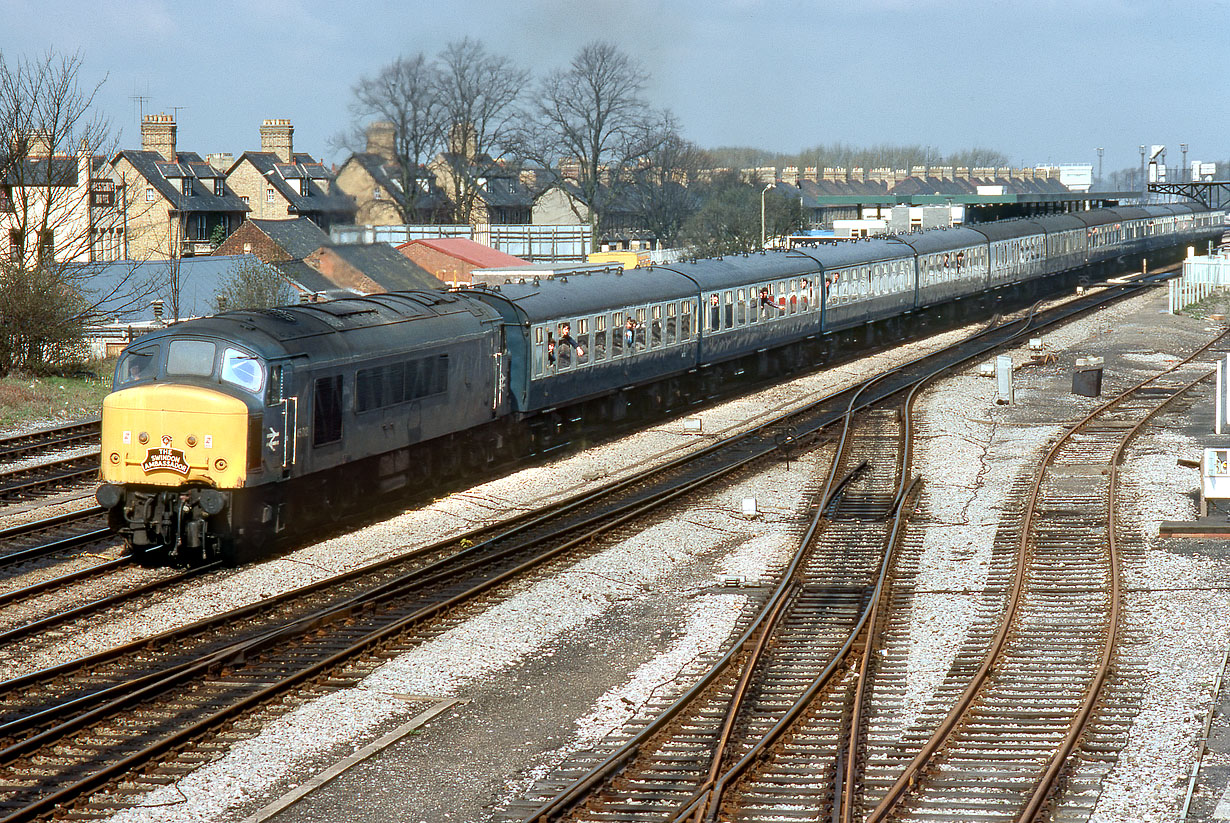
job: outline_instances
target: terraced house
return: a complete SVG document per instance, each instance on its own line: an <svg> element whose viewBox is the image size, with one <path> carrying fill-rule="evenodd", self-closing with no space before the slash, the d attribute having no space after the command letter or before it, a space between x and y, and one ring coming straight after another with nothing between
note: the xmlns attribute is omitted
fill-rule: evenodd
<svg viewBox="0 0 1230 823"><path fill-rule="evenodd" d="M293 147L293 126L289 119L265 119L260 129L261 151L247 151L226 170L227 185L248 205L250 218L277 219L307 218L326 232L333 223L354 223L356 208L354 200L336 187L333 177L321 162L304 153L295 153Z"/></svg>
<svg viewBox="0 0 1230 823"><path fill-rule="evenodd" d="M169 114L145 115L142 124L142 150L121 150L112 161L113 175L128 192L119 215L127 238L127 257L131 259L161 259L208 254L242 222L249 209L242 199L227 185L226 176L196 153L177 151L175 119Z"/></svg>

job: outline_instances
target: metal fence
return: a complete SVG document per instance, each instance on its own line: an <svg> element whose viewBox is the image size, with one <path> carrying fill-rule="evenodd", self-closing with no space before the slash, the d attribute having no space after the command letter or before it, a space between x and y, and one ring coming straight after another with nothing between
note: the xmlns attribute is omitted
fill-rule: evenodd
<svg viewBox="0 0 1230 823"><path fill-rule="evenodd" d="M484 224L475 226L463 225L377 225L332 226L330 234L332 242L339 244L386 243L397 245L416 239L459 237L467 238L531 262L584 262L591 248L592 233L589 225L502 225Z"/></svg>
<svg viewBox="0 0 1230 823"><path fill-rule="evenodd" d="M1169 313L1175 314L1187 307L1204 299L1216 292L1230 288L1230 254L1221 253L1205 257L1191 257L1184 262L1182 276L1169 280Z"/></svg>

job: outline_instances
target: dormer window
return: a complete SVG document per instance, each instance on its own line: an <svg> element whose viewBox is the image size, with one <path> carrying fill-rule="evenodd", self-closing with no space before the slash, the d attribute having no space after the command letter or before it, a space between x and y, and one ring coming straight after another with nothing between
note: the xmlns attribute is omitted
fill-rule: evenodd
<svg viewBox="0 0 1230 823"><path fill-rule="evenodd" d="M220 197L224 195L224 183L223 178L219 177L214 179L214 195Z"/></svg>
<svg viewBox="0 0 1230 823"><path fill-rule="evenodd" d="M193 178L186 175L182 180L182 185L181 189L183 194L186 196L192 196L193 192L192 182Z"/></svg>
<svg viewBox="0 0 1230 823"><path fill-rule="evenodd" d="M308 182L306 178L300 178L298 182L299 184L299 194L302 196L307 196L309 192L308 186Z"/></svg>

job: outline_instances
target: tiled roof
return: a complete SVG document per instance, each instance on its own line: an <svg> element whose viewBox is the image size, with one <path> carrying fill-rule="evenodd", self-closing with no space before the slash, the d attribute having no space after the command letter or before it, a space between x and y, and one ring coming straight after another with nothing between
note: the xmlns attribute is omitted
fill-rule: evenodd
<svg viewBox="0 0 1230 823"><path fill-rule="evenodd" d="M319 213L353 215L356 207L351 197L331 190L329 174L321 174L323 167L313 161L312 165L319 168L319 172L304 163L298 162L300 157L311 159L306 155L295 155L296 163L282 163L276 154L269 152L245 152L231 167L232 172L241 162L247 161L287 200L292 211L302 214ZM301 194L299 188L300 181L307 181L307 194Z"/></svg>
<svg viewBox="0 0 1230 823"><path fill-rule="evenodd" d="M301 260L312 252L329 243L329 236L314 223L306 217L280 220L262 219L252 219L248 221L276 243L280 247L296 259Z"/></svg>
<svg viewBox="0 0 1230 823"><path fill-rule="evenodd" d="M349 244L328 246L328 252L336 255L387 291L441 289L445 286L440 280L408 259L390 245L385 243L369 244Z"/></svg>
<svg viewBox="0 0 1230 823"><path fill-rule="evenodd" d="M117 155L113 164L122 158L128 161L141 176L172 204L173 210L181 212L217 212L246 213L250 209L229 187L223 184L223 196L214 195L214 175L193 186L191 195L184 195L179 181L185 176L197 177L196 170L209 165L198 155L191 152L180 152L176 154L177 163L167 163L159 152L149 151L124 150ZM172 173L171 178L164 174L164 170Z"/></svg>
<svg viewBox="0 0 1230 823"><path fill-rule="evenodd" d="M77 183L78 171L77 158L65 156L42 157L24 157L19 164L13 162L11 157L0 157L0 184L18 186L44 186L50 183L54 186L74 187Z"/></svg>
<svg viewBox="0 0 1230 823"><path fill-rule="evenodd" d="M363 168L381 188L388 192L393 199L402 207L406 206L407 200L397 173L398 166L388 162L380 155L368 153L356 153L350 158ZM437 186L433 175L424 167L420 167L420 178L427 181L429 190L419 192L416 201L416 209L424 210L444 208L447 204L447 197Z"/></svg>
<svg viewBox="0 0 1230 823"><path fill-rule="evenodd" d="M398 250L404 253L406 249L415 246L424 246L483 268L496 268L521 265L528 265L528 261L522 259L466 238L456 237L452 238L426 238L413 240L398 246Z"/></svg>

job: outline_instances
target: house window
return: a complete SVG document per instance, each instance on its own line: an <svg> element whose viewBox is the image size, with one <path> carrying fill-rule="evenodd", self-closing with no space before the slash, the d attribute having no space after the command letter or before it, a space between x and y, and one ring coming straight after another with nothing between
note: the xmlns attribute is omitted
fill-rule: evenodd
<svg viewBox="0 0 1230 823"><path fill-rule="evenodd" d="M220 197L224 195L224 184L223 179L219 177L214 179L214 195Z"/></svg>
<svg viewBox="0 0 1230 823"><path fill-rule="evenodd" d="M185 176L182 180L182 193L186 196L192 196L193 190L192 182L193 178Z"/></svg>
<svg viewBox="0 0 1230 823"><path fill-rule="evenodd" d="M249 197L247 196L242 196L241 199L245 206L249 205Z"/></svg>
<svg viewBox="0 0 1230 823"><path fill-rule="evenodd" d="M18 264L22 262L24 234L18 230L10 230L9 235L10 252L9 255L10 262Z"/></svg>
<svg viewBox="0 0 1230 823"><path fill-rule="evenodd" d="M145 196L146 202L154 202L155 198L155 193L153 187L147 187L146 189Z"/></svg>
<svg viewBox="0 0 1230 823"><path fill-rule="evenodd" d="M379 200L383 199L383 192L380 187L376 187L373 191L373 200Z"/></svg>
<svg viewBox="0 0 1230 823"><path fill-rule="evenodd" d="M48 229L40 232L40 237L39 258L41 263L49 263L54 262L55 257L54 242L54 230Z"/></svg>
<svg viewBox="0 0 1230 823"><path fill-rule="evenodd" d="M270 187L271 188L267 188L266 195L266 203L275 203L275 193L274 189Z"/></svg>
<svg viewBox="0 0 1230 823"><path fill-rule="evenodd" d="M299 194L302 196L307 196L309 192L308 187L308 182L306 178L300 178L298 182L299 182Z"/></svg>

